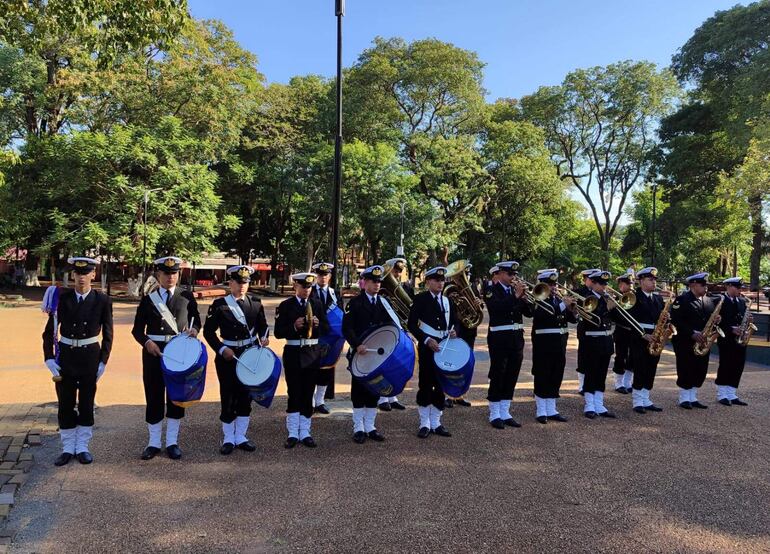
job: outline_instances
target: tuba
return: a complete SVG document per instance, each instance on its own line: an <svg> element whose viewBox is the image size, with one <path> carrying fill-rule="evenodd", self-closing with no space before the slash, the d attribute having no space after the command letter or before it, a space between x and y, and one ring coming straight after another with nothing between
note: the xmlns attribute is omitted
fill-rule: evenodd
<svg viewBox="0 0 770 554"><path fill-rule="evenodd" d="M466 268L468 264L468 260L458 260L453 262L447 267L446 278L447 282L442 293L453 301L459 319L464 327L468 329L472 329L478 327L481 323L483 319L483 312L481 306L480 301L471 288L466 272Z"/></svg>
<svg viewBox="0 0 770 554"><path fill-rule="evenodd" d="M384 294L388 299L393 309L401 322L402 326L406 328L412 303L412 299L392 273L393 267L384 263L384 275L381 286Z"/></svg>
<svg viewBox="0 0 770 554"><path fill-rule="evenodd" d="M709 354L712 346L717 340L719 336L724 334L720 327L717 326L716 320L720 313L724 301L724 297L722 297L717 306L708 319L702 331L702 335L706 338L703 342L696 342L693 346L693 351L696 356L705 356Z"/></svg>

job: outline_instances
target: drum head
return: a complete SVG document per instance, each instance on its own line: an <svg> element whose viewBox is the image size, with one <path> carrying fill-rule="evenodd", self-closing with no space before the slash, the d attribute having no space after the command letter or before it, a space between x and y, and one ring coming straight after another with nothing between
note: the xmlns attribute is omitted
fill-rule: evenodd
<svg viewBox="0 0 770 554"><path fill-rule="evenodd" d="M364 354L355 354L352 361L351 368L352 374L359 377L364 377L379 367L386 361L396 348L398 344L400 336L400 330L396 327L392 325L386 325L376 329L365 337L362 344L368 348L376 350L382 349L382 355L375 351Z"/></svg>
<svg viewBox="0 0 770 554"><path fill-rule="evenodd" d="M434 360L439 370L446 372L454 372L460 370L469 362L471 354L470 348L466 342L459 338L448 338L440 343L441 351L434 353Z"/></svg>
<svg viewBox="0 0 770 554"><path fill-rule="evenodd" d="M170 340L163 351L163 364L168 371L173 372L184 372L189 370L196 366L201 357L202 348L202 344L198 339L185 335L179 335Z"/></svg>
<svg viewBox="0 0 770 554"><path fill-rule="evenodd" d="M275 356L273 352L267 348L255 347L247 348L240 356L236 366L236 373L239 380L246 386L257 386L262 384L269 379L273 372L275 361Z"/></svg>

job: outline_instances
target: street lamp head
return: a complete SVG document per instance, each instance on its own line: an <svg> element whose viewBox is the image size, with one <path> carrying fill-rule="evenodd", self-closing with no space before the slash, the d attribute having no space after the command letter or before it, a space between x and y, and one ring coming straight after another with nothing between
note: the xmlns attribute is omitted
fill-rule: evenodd
<svg viewBox="0 0 770 554"><path fill-rule="evenodd" d="M344 16L345 6L345 0L335 0L335 15L338 16Z"/></svg>

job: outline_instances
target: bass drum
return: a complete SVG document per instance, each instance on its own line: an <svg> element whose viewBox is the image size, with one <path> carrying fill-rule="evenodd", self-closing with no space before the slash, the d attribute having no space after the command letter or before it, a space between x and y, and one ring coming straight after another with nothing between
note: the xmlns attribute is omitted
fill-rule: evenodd
<svg viewBox="0 0 770 554"><path fill-rule="evenodd" d="M473 351L465 341L459 338L447 338L439 343L441 350L434 353L434 361L436 366L438 379L445 394L451 398L457 398L463 396L469 389L472 379L475 362Z"/></svg>
<svg viewBox="0 0 770 554"><path fill-rule="evenodd" d="M162 350L161 365L169 399L175 404L181 407L188 407L201 399L205 386L207 358L207 351L203 343L198 339L185 334L179 334L170 340Z"/></svg>
<svg viewBox="0 0 770 554"><path fill-rule="evenodd" d="M281 372L281 361L268 347L252 346L241 353L236 364L236 375L241 383L249 390L250 397L258 404L266 408L270 406L275 394Z"/></svg>
<svg viewBox="0 0 770 554"><path fill-rule="evenodd" d="M408 382L413 377L416 361L416 353L414 343L406 332L391 324L387 324L369 329L362 338L362 343L369 351L362 355L357 353L353 355L349 369L353 377L361 382L374 394L378 396L395 396L401 393Z"/></svg>

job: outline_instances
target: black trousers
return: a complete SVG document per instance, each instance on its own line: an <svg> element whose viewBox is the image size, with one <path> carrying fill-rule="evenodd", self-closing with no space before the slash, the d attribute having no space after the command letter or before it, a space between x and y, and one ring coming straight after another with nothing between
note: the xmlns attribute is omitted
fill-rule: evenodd
<svg viewBox="0 0 770 554"><path fill-rule="evenodd" d="M503 400L512 400L522 364L524 344L523 331L500 331L490 333L488 337L488 344L490 359L490 368L488 376L490 381L487 398L489 402L497 402Z"/></svg>
<svg viewBox="0 0 770 554"><path fill-rule="evenodd" d="M374 394L356 378L351 376L351 399L353 404L353 408L376 408L379 396Z"/></svg>
<svg viewBox="0 0 770 554"><path fill-rule="evenodd" d="M418 406L425 407L432 405L442 411L445 407L445 397L444 392L437 378L437 370L434 360L434 352L424 344L418 346L419 367L418 374L418 390L416 398L416 402Z"/></svg>
<svg viewBox="0 0 770 554"><path fill-rule="evenodd" d="M584 375L584 368L585 364L584 360L585 354L585 343L584 338L578 335L577 363L576 372Z"/></svg>
<svg viewBox="0 0 770 554"><path fill-rule="evenodd" d="M250 416L251 412L251 400L248 388L241 383L238 378L236 372L237 360L226 361L221 355L217 354L215 358L215 365L218 379L220 386L220 399L221 405L220 420L224 423L232 423L236 417ZM240 356L245 349L244 347L238 348L229 347L232 348L236 356Z"/></svg>
<svg viewBox="0 0 770 554"><path fill-rule="evenodd" d="M329 386L333 380L334 377L335 367L329 368L320 368L317 373L316 385L323 386Z"/></svg>
<svg viewBox="0 0 770 554"><path fill-rule="evenodd" d="M719 364L715 384L721 386L728 386L738 388L740 383L745 364L747 348L743 346L738 345L735 340L735 336L728 334L727 338L718 340L719 354Z"/></svg>
<svg viewBox="0 0 770 554"><path fill-rule="evenodd" d="M60 372L62 380L55 385L58 401L58 422L60 429L70 429L80 426L94 426L94 402L96 391L96 379L100 357L100 345L96 343L82 347L74 348L62 344L59 358Z"/></svg>
<svg viewBox="0 0 770 554"><path fill-rule="evenodd" d="M146 423L155 424L161 422L164 418L164 409L166 418L181 419L185 414L185 409L173 403L168 396L162 370L160 357L152 356L144 348L142 352L143 378L146 406ZM165 343L157 343L162 352L165 347Z"/></svg>
<svg viewBox="0 0 770 554"><path fill-rule="evenodd" d="M554 334L538 335L532 335L533 358L532 373L534 377L534 394L541 398L560 398L559 392L563 379L566 362L566 351L568 338L567 334L558 335Z"/></svg>
<svg viewBox="0 0 770 554"><path fill-rule="evenodd" d="M613 372L620 375L624 374L626 370L634 371L633 360L631 353L631 346L635 336L631 330L616 326L614 334L615 357L613 367Z"/></svg>
<svg viewBox="0 0 770 554"><path fill-rule="evenodd" d="M673 343L676 360L677 379L676 384L679 388L688 389L695 387L698 388L702 386L705 380L709 363L710 355L700 356L696 356L693 352L693 348L694 342L690 339L679 339L675 337Z"/></svg>
<svg viewBox="0 0 770 554"><path fill-rule="evenodd" d="M606 379L608 373L609 365L614 349L614 344L612 336L586 336L581 342L585 348L584 353L584 364L583 368L585 376L584 380L583 389L584 393L604 392Z"/></svg>
<svg viewBox="0 0 770 554"><path fill-rule="evenodd" d="M312 417L313 411L313 398L317 377L317 373L319 368L317 364L315 366L305 367L299 367L295 365L285 365L284 370L284 374L287 385L288 396L287 413L294 413L298 412L303 416L308 418Z"/></svg>
<svg viewBox="0 0 770 554"><path fill-rule="evenodd" d="M634 339L631 345L631 351L634 374L632 387L636 390L641 390L643 389L652 390L660 357L650 355L647 348L649 344L640 337Z"/></svg>

